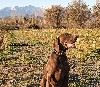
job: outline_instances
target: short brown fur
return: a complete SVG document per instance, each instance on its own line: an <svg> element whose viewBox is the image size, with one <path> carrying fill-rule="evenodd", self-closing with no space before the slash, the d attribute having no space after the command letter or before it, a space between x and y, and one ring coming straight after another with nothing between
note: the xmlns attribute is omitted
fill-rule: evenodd
<svg viewBox="0 0 100 87"><path fill-rule="evenodd" d="M55 40L55 41L53 45L54 50L51 54L47 64L44 70L44 74L41 81L41 87L68 87L69 72L70 68L66 54L66 49L67 51L70 47L71 48L75 47L75 43L78 37L77 35L73 35L66 33L62 34Z"/></svg>

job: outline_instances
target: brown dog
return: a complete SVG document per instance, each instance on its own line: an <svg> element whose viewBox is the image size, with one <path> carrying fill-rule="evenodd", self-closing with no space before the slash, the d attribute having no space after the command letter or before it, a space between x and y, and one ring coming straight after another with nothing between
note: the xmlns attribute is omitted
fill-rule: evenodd
<svg viewBox="0 0 100 87"><path fill-rule="evenodd" d="M66 33L62 34L55 40L55 41L53 46L54 50L50 56L50 59L49 59L47 64L44 70L44 74L41 81L41 87L68 87L68 82L69 76L68 76L70 68L67 58L66 54L66 50L68 50L70 48L75 48L75 43L78 37L77 35L73 35Z"/></svg>

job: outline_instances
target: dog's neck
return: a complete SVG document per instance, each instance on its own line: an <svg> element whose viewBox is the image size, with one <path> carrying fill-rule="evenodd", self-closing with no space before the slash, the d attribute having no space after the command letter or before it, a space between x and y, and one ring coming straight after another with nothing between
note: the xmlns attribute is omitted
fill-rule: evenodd
<svg viewBox="0 0 100 87"><path fill-rule="evenodd" d="M54 52L58 55L65 55L66 53L66 49L62 51L61 49L59 52L54 49Z"/></svg>

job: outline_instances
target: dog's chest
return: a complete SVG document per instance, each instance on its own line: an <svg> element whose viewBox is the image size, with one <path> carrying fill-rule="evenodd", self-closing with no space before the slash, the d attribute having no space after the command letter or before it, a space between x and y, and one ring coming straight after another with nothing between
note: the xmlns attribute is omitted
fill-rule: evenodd
<svg viewBox="0 0 100 87"><path fill-rule="evenodd" d="M61 56L63 57L58 57L57 62L57 68L62 70L66 70L67 66L68 68L68 64L67 57L65 56Z"/></svg>
<svg viewBox="0 0 100 87"><path fill-rule="evenodd" d="M69 65L67 61L67 58L62 56L63 57L59 57L57 60L57 69L55 73L55 78L58 80L62 79L60 78L64 78L64 77L68 72Z"/></svg>

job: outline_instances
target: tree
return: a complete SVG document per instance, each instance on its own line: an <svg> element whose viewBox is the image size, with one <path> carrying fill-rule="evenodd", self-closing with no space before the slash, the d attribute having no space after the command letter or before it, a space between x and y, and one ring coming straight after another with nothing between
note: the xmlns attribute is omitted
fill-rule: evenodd
<svg viewBox="0 0 100 87"><path fill-rule="evenodd" d="M45 10L45 19L46 25L50 26L48 27L56 28L60 28L61 27L61 23L63 19L64 13L64 8L59 5L53 5L52 7Z"/></svg>
<svg viewBox="0 0 100 87"><path fill-rule="evenodd" d="M95 27L96 28L100 28L100 4L95 4L97 5L93 6L93 20L94 18L93 23Z"/></svg>
<svg viewBox="0 0 100 87"><path fill-rule="evenodd" d="M71 5L70 3L67 8L66 6L65 17L65 19L67 23L68 27L73 28L73 27L76 28L74 27L79 28L84 28L85 26L84 25L86 21L90 18L91 11L89 10L87 5L83 2L80 2L80 0L78 1L73 1Z"/></svg>

